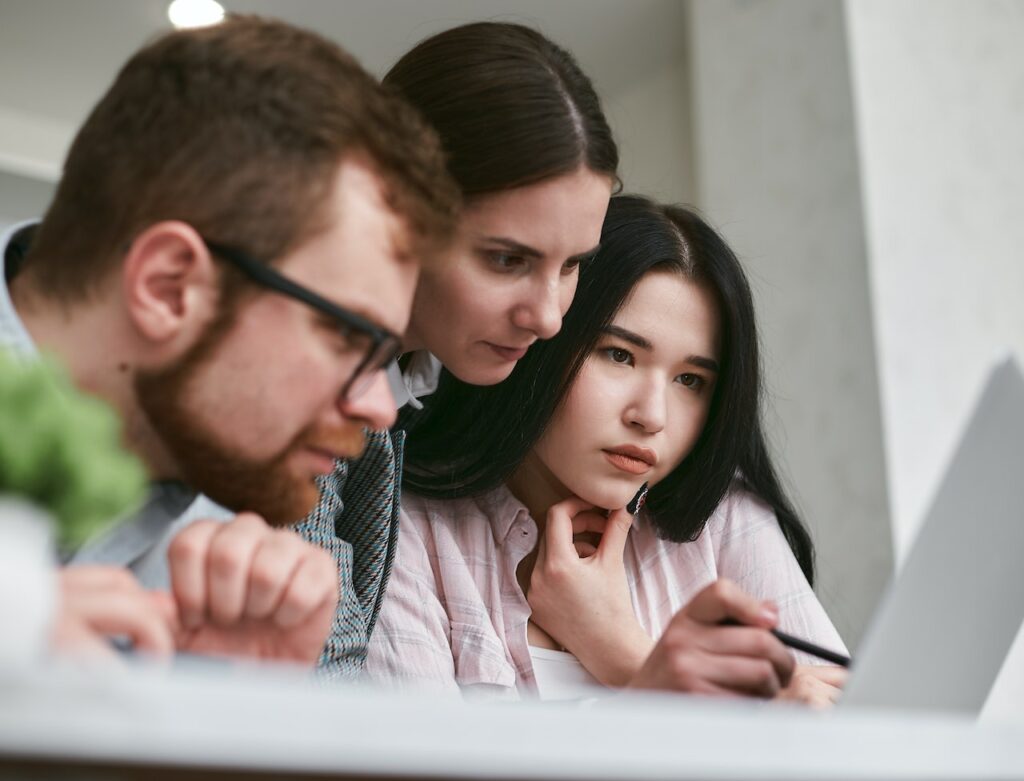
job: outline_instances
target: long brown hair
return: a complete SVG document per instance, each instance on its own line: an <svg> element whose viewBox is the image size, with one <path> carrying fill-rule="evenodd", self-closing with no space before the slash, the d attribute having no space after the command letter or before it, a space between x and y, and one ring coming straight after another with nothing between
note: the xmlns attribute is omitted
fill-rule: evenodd
<svg viewBox="0 0 1024 781"><path fill-rule="evenodd" d="M396 91L423 115L438 133L448 160L448 168L466 198L536 182L583 167L617 180L618 151L594 88L571 54L531 28L511 23L481 22L456 27L422 41L398 61L383 79L384 85Z"/></svg>

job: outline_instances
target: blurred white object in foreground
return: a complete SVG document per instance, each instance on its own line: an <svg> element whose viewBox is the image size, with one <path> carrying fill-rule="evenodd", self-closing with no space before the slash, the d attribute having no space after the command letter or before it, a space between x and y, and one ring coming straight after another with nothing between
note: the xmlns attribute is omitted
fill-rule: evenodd
<svg viewBox="0 0 1024 781"><path fill-rule="evenodd" d="M56 602L56 577L52 547L51 519L44 511L20 499L0 494L0 668L21 668L41 658L46 651Z"/></svg>

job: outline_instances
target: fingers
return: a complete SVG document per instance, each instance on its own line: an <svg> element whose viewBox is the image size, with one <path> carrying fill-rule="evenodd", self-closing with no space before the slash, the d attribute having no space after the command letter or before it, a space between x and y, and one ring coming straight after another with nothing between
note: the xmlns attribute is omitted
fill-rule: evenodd
<svg viewBox="0 0 1024 781"><path fill-rule="evenodd" d="M573 540L573 545L579 558L589 558L595 555L598 551L598 547L588 540L582 539Z"/></svg>
<svg viewBox="0 0 1024 781"><path fill-rule="evenodd" d="M73 598L84 595L90 591L111 589L115 590L131 589L140 585L130 570L121 567L94 565L65 566L59 569L58 577L60 590L65 598Z"/></svg>
<svg viewBox="0 0 1024 781"><path fill-rule="evenodd" d="M274 615L275 624L283 628L289 628L305 622L329 605L332 616L338 599L338 589L337 570L334 560L326 551L310 547L298 566Z"/></svg>
<svg viewBox="0 0 1024 781"><path fill-rule="evenodd" d="M774 628L778 621L778 610L771 602L759 600L745 593L734 583L726 579L721 579L704 588L682 611L690 618L705 624L717 624L729 619L748 626Z"/></svg>
<svg viewBox="0 0 1024 781"><path fill-rule="evenodd" d="M779 688L788 685L796 668L795 662L792 656L782 643L769 632L763 629L744 627L716 627L707 627L700 635L699 643L701 648L720 657L746 658L750 660L766 663L772 670L772 678L778 686L772 692L760 696L774 696Z"/></svg>
<svg viewBox="0 0 1024 781"><path fill-rule="evenodd" d="M623 557L629 531L632 525L633 517L624 509L619 509L611 512L607 517L598 552L598 556L621 562Z"/></svg>
<svg viewBox="0 0 1024 781"><path fill-rule="evenodd" d="M175 645L171 626L154 606L140 586L138 592L114 591L94 594L87 599L93 603L86 607L86 600L75 600L72 604L85 619L84 623L94 632L110 638L121 636L128 638L135 650L159 656L168 656L173 653Z"/></svg>
<svg viewBox="0 0 1024 781"><path fill-rule="evenodd" d="M765 698L773 698L781 691L783 687L776 670L768 660L740 657L719 657L710 665L706 680L718 687L744 695Z"/></svg>
<svg viewBox="0 0 1024 781"><path fill-rule="evenodd" d="M793 656L769 630L778 619L773 606L750 597L729 581L721 580L704 589L682 610L673 617L639 677L641 685L706 693L724 690L748 696L773 697L792 682L795 666ZM722 625L723 619L732 619L744 625Z"/></svg>
<svg viewBox="0 0 1024 781"><path fill-rule="evenodd" d="M163 591L150 591L146 593L151 607L165 622L170 627L176 632L180 627L180 620L176 603L173 597L170 593Z"/></svg>
<svg viewBox="0 0 1024 781"><path fill-rule="evenodd" d="M633 517L623 509L616 510L607 515L596 511L593 505L574 497L550 507L543 542L543 556L553 560L575 558L588 558L596 553L602 557L621 562ZM590 540L580 540L579 535L600 535L600 542L595 547Z"/></svg>
<svg viewBox="0 0 1024 781"><path fill-rule="evenodd" d="M261 620L272 616L282 601L285 591L301 564L307 549L306 544L294 534L285 530L275 530L263 543L253 557L249 582L249 590L245 610L246 617Z"/></svg>
<svg viewBox="0 0 1024 781"><path fill-rule="evenodd" d="M214 623L223 626L229 626L234 624L242 617L249 591L252 562L258 548L262 546L273 532L261 518L252 514L240 514L233 522L225 525L211 540L206 562L207 600L209 614Z"/></svg>
<svg viewBox="0 0 1024 781"><path fill-rule="evenodd" d="M338 579L336 565L329 553L306 542L291 530L270 528L259 516L244 512L230 522L199 521L185 528L171 543L168 553L173 594L184 627L197 630L207 621L224 628L231 628L246 620L270 620L279 627L288 628L300 623L329 604L332 610L338 599Z"/></svg>
<svg viewBox="0 0 1024 781"><path fill-rule="evenodd" d="M591 511L583 510L571 519L572 527L572 531L574 535L585 534L601 535L605 532L608 520L607 516L596 511Z"/></svg>
<svg viewBox="0 0 1024 781"><path fill-rule="evenodd" d="M789 685L795 666L794 658L777 639L766 631L778 623L778 612L773 603L759 600L745 593L734 583L725 579L721 579L702 590L680 613L688 618L713 627L713 631L704 635L707 646L716 653L762 658L770 662L782 687ZM745 625L740 627L718 626L727 619Z"/></svg>
<svg viewBox="0 0 1024 781"><path fill-rule="evenodd" d="M196 521L177 534L168 547L168 561L172 593L178 606L180 619L185 629L195 629L202 625L207 617L207 556L211 542L223 525L214 521Z"/></svg>
<svg viewBox="0 0 1024 781"><path fill-rule="evenodd" d="M176 536L169 547L168 557L172 589L180 613L182 624L188 629L196 629L208 620L222 626L229 626L239 621L245 611L253 559L257 551L274 532L258 515L243 512L229 522L198 521L188 526Z"/></svg>
<svg viewBox="0 0 1024 781"><path fill-rule="evenodd" d="M59 581L60 601L52 637L55 650L79 654L97 655L110 648L109 638L127 637L135 649L158 656L169 656L174 650L174 616L161 608L150 592L146 592L127 569L113 567L70 567L61 569Z"/></svg>
<svg viewBox="0 0 1024 781"><path fill-rule="evenodd" d="M108 639L81 623L69 620L61 615L54 623L51 629L50 641L52 650L59 656L72 657L79 661L100 661L104 663L116 663L120 661L120 656Z"/></svg>
<svg viewBox="0 0 1024 781"><path fill-rule="evenodd" d="M543 540L544 550L543 554L546 559L554 561L565 561L579 558L573 546L574 520L587 510L592 510L594 506L576 497L572 497L549 507ZM540 550L538 556L538 564L541 560ZM586 519L581 519L581 523L586 523Z"/></svg>
<svg viewBox="0 0 1024 781"><path fill-rule="evenodd" d="M800 668L804 674L817 679L829 685L840 689L844 688L849 675L849 671L841 667L830 665L808 665Z"/></svg>
<svg viewBox="0 0 1024 781"><path fill-rule="evenodd" d="M789 685L778 693L779 698L803 703L814 708L829 708L840 698L847 674L842 668L827 666L799 666Z"/></svg>

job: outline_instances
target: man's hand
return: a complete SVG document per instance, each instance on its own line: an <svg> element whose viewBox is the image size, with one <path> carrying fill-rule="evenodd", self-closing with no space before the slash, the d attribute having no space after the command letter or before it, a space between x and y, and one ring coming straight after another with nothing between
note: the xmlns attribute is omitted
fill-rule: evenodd
<svg viewBox="0 0 1024 781"><path fill-rule="evenodd" d="M168 657L174 652L177 621L173 604L166 595L145 591L128 569L109 566L72 566L59 569L58 609L51 635L51 646L59 655L113 659L118 655L110 641L111 637L126 637L136 650L158 657Z"/></svg>
<svg viewBox="0 0 1024 781"><path fill-rule="evenodd" d="M172 591L180 615L181 629L176 639L179 650L194 653L316 664L334 620L339 590L337 568L329 553L308 543L292 531L271 528L258 515L242 513L229 522L199 521L188 526L173 539L168 551Z"/></svg>
<svg viewBox="0 0 1024 781"><path fill-rule="evenodd" d="M625 510L616 510L606 516L582 500L573 497L549 508L544 535L540 542L527 596L532 612L531 620L574 655L601 682L610 686L623 686L637 671L654 645L634 614L623 558L632 518Z"/></svg>
<svg viewBox="0 0 1024 781"><path fill-rule="evenodd" d="M848 677L848 671L840 667L828 665L798 665L788 686L778 692L777 699L795 701L817 709L829 708L837 702Z"/></svg>
<svg viewBox="0 0 1024 781"><path fill-rule="evenodd" d="M730 581L719 580L704 589L685 607L675 615L645 663L629 685L635 688L677 690L710 695L740 695L772 698L790 684L795 666L793 658L782 644L769 631L777 622L777 611L770 603L762 602L746 594ZM721 626L724 619L733 619L744 626Z"/></svg>

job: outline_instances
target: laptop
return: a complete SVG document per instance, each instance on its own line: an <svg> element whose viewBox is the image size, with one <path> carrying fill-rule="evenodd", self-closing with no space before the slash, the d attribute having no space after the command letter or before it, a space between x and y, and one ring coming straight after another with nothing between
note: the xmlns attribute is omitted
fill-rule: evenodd
<svg viewBox="0 0 1024 781"><path fill-rule="evenodd" d="M854 706L946 710L979 713L1024 620L1024 378L1017 363L1011 358L994 368L902 569L890 585L861 646L840 702L843 707Z"/></svg>

